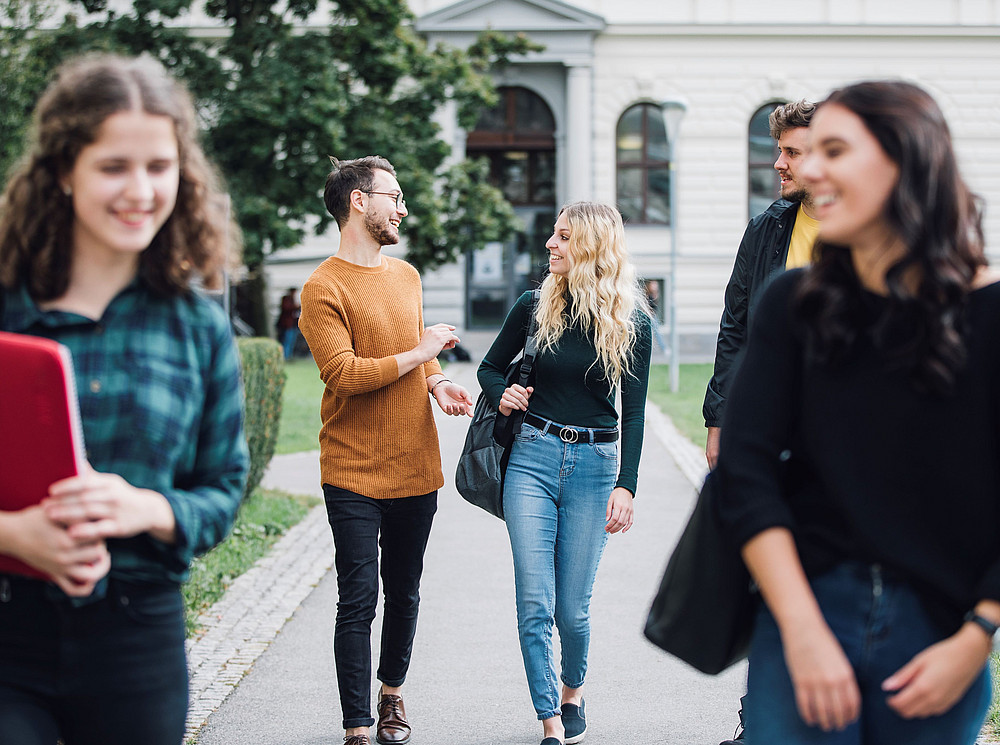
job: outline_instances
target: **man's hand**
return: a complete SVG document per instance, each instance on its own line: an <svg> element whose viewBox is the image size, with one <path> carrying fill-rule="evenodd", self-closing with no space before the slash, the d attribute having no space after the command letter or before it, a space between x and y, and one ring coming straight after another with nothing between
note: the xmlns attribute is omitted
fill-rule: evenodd
<svg viewBox="0 0 1000 745"><path fill-rule="evenodd" d="M433 326L426 327L415 350L423 356L422 362L427 362L435 358L445 349L452 349L461 340L454 333L456 327L448 324L440 323Z"/></svg>
<svg viewBox="0 0 1000 745"><path fill-rule="evenodd" d="M447 415L454 416L467 415L472 417L473 409L473 403L470 393L462 386L448 381L435 385L433 394L439 406Z"/></svg>
<svg viewBox="0 0 1000 745"><path fill-rule="evenodd" d="M705 452L706 458L710 469L714 470L717 464L721 434L721 427L707 427L707 436Z"/></svg>

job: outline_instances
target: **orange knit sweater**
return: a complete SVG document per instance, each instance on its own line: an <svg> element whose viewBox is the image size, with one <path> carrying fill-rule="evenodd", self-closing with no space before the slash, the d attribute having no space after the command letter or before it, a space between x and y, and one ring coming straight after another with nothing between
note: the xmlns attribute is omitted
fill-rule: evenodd
<svg viewBox="0 0 1000 745"><path fill-rule="evenodd" d="M438 489L444 484L437 433L425 378L442 371L435 359L400 377L394 355L415 348L423 334L422 297L419 273L405 261L383 256L380 267L362 267L332 256L321 264L302 287L300 326L325 384L321 407L322 426L319 437L322 480L326 483L376 499L418 496Z"/></svg>

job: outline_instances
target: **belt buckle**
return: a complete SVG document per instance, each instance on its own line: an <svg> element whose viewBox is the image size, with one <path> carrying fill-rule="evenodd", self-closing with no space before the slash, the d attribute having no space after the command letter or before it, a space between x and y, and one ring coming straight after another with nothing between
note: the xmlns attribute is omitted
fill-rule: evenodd
<svg viewBox="0 0 1000 745"><path fill-rule="evenodd" d="M559 438L565 443L572 444L578 442L581 433L577 430L565 426L559 430Z"/></svg>

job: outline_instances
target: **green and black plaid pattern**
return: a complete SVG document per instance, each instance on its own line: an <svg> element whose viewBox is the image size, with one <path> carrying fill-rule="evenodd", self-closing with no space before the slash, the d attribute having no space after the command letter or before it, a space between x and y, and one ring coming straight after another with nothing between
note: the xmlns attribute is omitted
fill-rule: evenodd
<svg viewBox="0 0 1000 745"><path fill-rule="evenodd" d="M230 528L243 491L249 458L243 431L243 397L238 358L225 312L210 300L194 293L176 298L155 297L138 280L120 293L98 321L58 310L41 311L22 286L8 293L1 326L6 330L47 337L66 345L72 352L88 460L97 471L119 474L133 485L162 493L173 507L178 527L178 544L167 546L145 535L109 542L113 558L112 575L132 580L179 582L184 580L191 559L221 541Z"/></svg>

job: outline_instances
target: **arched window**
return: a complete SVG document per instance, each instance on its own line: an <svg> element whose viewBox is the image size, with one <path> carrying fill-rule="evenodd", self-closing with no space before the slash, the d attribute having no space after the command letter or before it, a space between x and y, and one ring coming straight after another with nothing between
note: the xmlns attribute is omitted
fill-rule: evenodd
<svg viewBox="0 0 1000 745"><path fill-rule="evenodd" d="M774 163L777 157L775 141L770 136L768 119L774 108L784 102L777 101L766 104L757 110L750 119L748 137L748 187L749 217L752 218L765 210L778 197L780 188L780 179L774 168Z"/></svg>
<svg viewBox="0 0 1000 745"><path fill-rule="evenodd" d="M468 134L466 147L468 158L485 157L490 161L492 182L502 190L506 198L514 205L552 205L555 199L555 121L550 108L540 96L524 87L500 87L498 104L481 114L475 129Z"/></svg>
<svg viewBox="0 0 1000 745"><path fill-rule="evenodd" d="M668 224L670 220L669 207L670 165L667 138L661 110L655 104L644 103L629 107L618 121L616 136L617 156L617 205L626 222L652 224Z"/></svg>
<svg viewBox="0 0 1000 745"><path fill-rule="evenodd" d="M481 113L475 128L467 134L466 155L470 158L484 158L489 162L491 183L502 191L524 228L504 240L467 254L466 295L466 328L499 328L508 310L524 290L538 286L547 263L545 244L556 218L556 160L555 119L551 109L542 97L525 87L499 87L497 104Z"/></svg>

